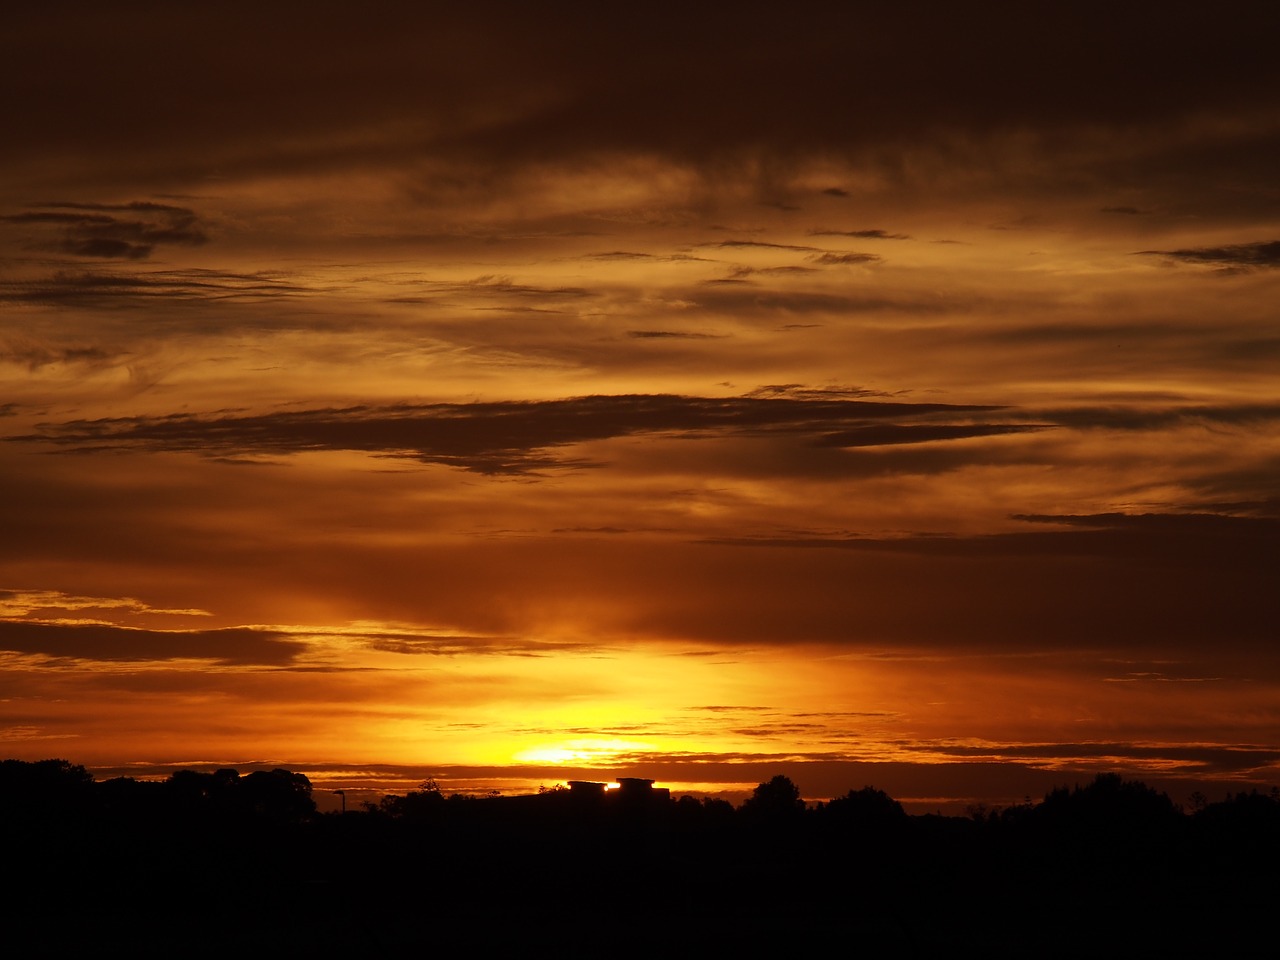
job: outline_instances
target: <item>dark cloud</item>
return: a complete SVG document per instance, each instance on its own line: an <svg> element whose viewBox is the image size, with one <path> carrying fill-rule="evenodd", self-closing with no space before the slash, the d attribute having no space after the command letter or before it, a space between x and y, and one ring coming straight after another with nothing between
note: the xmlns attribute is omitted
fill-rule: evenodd
<svg viewBox="0 0 1280 960"><path fill-rule="evenodd" d="M27 342L25 343L0 343L0 359L25 366L30 370L34 371L51 364L75 364L98 365L108 363L115 359L118 355L101 348L85 346L63 347Z"/></svg>
<svg viewBox="0 0 1280 960"><path fill-rule="evenodd" d="M707 711L715 713L726 712L736 712L741 711L754 712L771 710L773 708L762 706L734 705L706 705L692 707L693 710Z"/></svg>
<svg viewBox="0 0 1280 960"><path fill-rule="evenodd" d="M1153 430L1192 425L1253 426L1280 419L1280 403L1257 403L1252 404L1196 405L1153 407L1117 406L1091 406L1023 411L1028 416L1039 417L1057 424L1078 429Z"/></svg>
<svg viewBox="0 0 1280 960"><path fill-rule="evenodd" d="M1236 269L1269 268L1280 267L1280 240L1276 241L1248 243L1213 247L1189 248L1173 250L1151 250L1139 251L1141 255L1161 256L1178 262L1204 264Z"/></svg>
<svg viewBox="0 0 1280 960"><path fill-rule="evenodd" d="M1215 369L1217 378L1226 380L1247 369L1259 370L1269 362L1280 361L1280 328L1270 329L1265 318L1223 314L1210 323L1199 320L1127 320L1109 316L1110 324L1086 318L1078 321L1048 320L1043 323L1013 323L987 326L951 324L934 329L933 338L937 356L945 356L949 348L958 351L989 346L1010 356L1019 354L1027 364L1044 364L1070 371L1076 379L1140 381L1153 370ZM1176 402L1180 398L1168 393L1162 398L1148 392L1146 399L1131 394L1117 403L1141 412L1157 401ZM1248 311L1266 310L1259 300Z"/></svg>
<svg viewBox="0 0 1280 960"><path fill-rule="evenodd" d="M722 339L724 335L692 332L685 332L654 330L634 330L626 332L628 337L639 339Z"/></svg>
<svg viewBox="0 0 1280 960"><path fill-rule="evenodd" d="M740 272L744 274L750 273L769 276L774 275L790 275L810 273L816 272L816 268L799 265L780 265L780 266L745 268Z"/></svg>
<svg viewBox="0 0 1280 960"><path fill-rule="evenodd" d="M803 252L816 252L817 248L808 246L748 240L726 240L708 245L720 248L748 248L781 250Z"/></svg>
<svg viewBox="0 0 1280 960"><path fill-rule="evenodd" d="M877 255L866 253L824 253L812 255L808 259L812 262L828 265L851 264L858 264L878 261L883 259Z"/></svg>
<svg viewBox="0 0 1280 960"><path fill-rule="evenodd" d="M450 465L486 474L520 474L546 467L588 465L553 454L555 447L640 433L669 432L715 435L824 437L842 430L851 431L883 419L950 417L984 413L993 407L880 401L825 397L759 396L718 399L668 395L622 395L533 402L372 406L241 416L206 417L181 415L79 421L43 427L43 432L15 439L42 441L81 450L128 447L192 451L207 455L283 455L316 450L344 449Z"/></svg>
<svg viewBox="0 0 1280 960"><path fill-rule="evenodd" d="M590 254L584 257L584 259L601 261L605 262L622 261L647 260L659 259L655 255L646 253L623 251L610 251L598 253Z"/></svg>
<svg viewBox="0 0 1280 960"><path fill-rule="evenodd" d="M685 253L679 253L659 255L632 251L617 250L588 254L580 258L584 260L606 262L646 261L669 262L673 263L682 262L716 262L705 258Z"/></svg>
<svg viewBox="0 0 1280 960"><path fill-rule="evenodd" d="M824 195L843 198L851 195L848 191L838 187L830 187L821 191Z"/></svg>
<svg viewBox="0 0 1280 960"><path fill-rule="evenodd" d="M1039 555L1050 557L1086 556L1116 560L1126 558L1175 563L1189 551L1197 551L1196 563L1212 557L1234 568L1255 564L1280 572L1280 553L1268 555L1267 546L1280 539L1280 520L1266 517L1241 517L1206 514L1116 514L1074 515L1013 515L1011 519L1036 524L1055 524L1078 529L990 534L977 536L915 536L895 539L804 537L787 538L771 537L709 541L736 545L811 548L827 548L924 554L929 556L1024 557Z"/></svg>
<svg viewBox="0 0 1280 960"><path fill-rule="evenodd" d="M693 636L695 620L703 636L727 643L763 642L790 637L826 638L834 643L907 650L1044 653L1116 655L1137 653L1200 662L1200 676L1238 676L1218 664L1251 657L1250 676L1274 674L1274 624L1280 621L1280 553L1275 549L1280 533L1278 521L1255 518L1190 518L1154 516L1112 522L1100 519L1097 529L1074 524L1054 529L984 535L878 537L834 536L772 536L708 539L708 565L724 565L745 583L773 582L786 600L786 609L763 596L739 594L731 629L691 616L681 623L659 610L648 611L655 624ZM844 609L843 629L835 627L835 609ZM848 596L847 607L825 596Z"/></svg>
<svg viewBox="0 0 1280 960"><path fill-rule="evenodd" d="M900 744L904 750L955 757L1053 762L1107 760L1116 764L1134 765L1156 761L1168 761L1185 770L1200 773L1236 773L1260 769L1280 761L1280 749L1247 744L1159 744L1101 741L1082 743L992 744L972 745L928 742Z"/></svg>
<svg viewBox="0 0 1280 960"><path fill-rule="evenodd" d="M570 301L594 297L598 294L585 288L568 286L550 287L517 283L511 277L495 275L483 275L464 282L419 280L414 283L424 291L419 294L386 297L387 303L449 305L451 298L460 294L465 296L468 310L486 310L492 307L484 305L486 301L502 310L537 310L545 307L527 305L545 303L552 306L566 299Z"/></svg>
<svg viewBox="0 0 1280 960"><path fill-rule="evenodd" d="M268 271L249 274L201 269L150 271L139 274L110 273L67 270L42 279L0 281L0 301L58 306L109 307L133 300L196 301L256 300L294 295L304 292L303 288L286 281Z"/></svg>
<svg viewBox="0 0 1280 960"><path fill-rule="evenodd" d="M848 386L828 387L815 387L800 383L787 383L783 384L764 384L746 394L747 397L777 397L784 396L796 399L863 399L869 397L887 397L886 393L859 387Z"/></svg>
<svg viewBox="0 0 1280 960"><path fill-rule="evenodd" d="M8 92L9 126L25 133L5 144L5 157L22 166L76 162L92 170L98 184L163 173L162 189L183 190L207 174L351 169L363 161L439 160L470 164L486 187L504 173L570 157L645 155L701 164L709 178L750 158L767 158L763 182L794 156L886 157L884 168L901 177L903 155L917 145L937 153L949 134L985 164L990 155L972 143L1009 134L1047 134L1041 149L1056 149L1075 131L1119 131L1210 116L1271 115L1280 84L1270 45L1280 18L1269 3L1229 3L1218 17L1206 18L1192 5L1166 6L1157 19L1144 9L994 3L977 10L947 7L929 11L831 3L805 4L784 18L771 5L747 3L730 22L716 11L661 6L641 18L622 8L583 13L575 5L552 3L530 8L427 10L383 2L358 19L336 6L299 15L293 3L269 11L235 3L216 23L182 6L147 4L123 34L107 12L78 6L75 18L34 4L10 14L0 50L0 85ZM1200 144L1165 149L1188 154ZM761 196L779 195L767 181ZM1132 163L1128 139L1120 152ZM718 82L705 82L710 64Z"/></svg>
<svg viewBox="0 0 1280 960"><path fill-rule="evenodd" d="M598 527L576 527L556 528L551 531L554 534L567 534L622 535L635 532L626 528L607 526L602 526Z"/></svg>
<svg viewBox="0 0 1280 960"><path fill-rule="evenodd" d="M729 728L730 732L738 736L755 739L775 739L792 737L798 735L812 735L821 731L830 729L826 724L777 722L757 727L751 727Z"/></svg>
<svg viewBox="0 0 1280 960"><path fill-rule="evenodd" d="M146 259L156 246L164 244L197 245L205 243L208 238L195 212L187 208L147 202L125 204L47 203L32 211L0 217L0 222L57 228L58 240L34 239L28 241L35 247L54 250L79 257L103 259Z"/></svg>
<svg viewBox="0 0 1280 960"><path fill-rule="evenodd" d="M1215 501L1207 500L1190 504L1190 508L1216 513L1245 516L1259 516L1280 519L1280 495L1263 499L1249 500ZM1194 485L1201 486L1209 486L1219 479L1217 476L1210 478L1202 478ZM1272 478L1276 475L1272 472L1267 474L1268 478Z"/></svg>
<svg viewBox="0 0 1280 960"><path fill-rule="evenodd" d="M912 238L908 234L891 233L882 229L875 228L871 229L851 230L846 231L836 230L810 230L810 236L839 236L863 239L896 240L907 240Z"/></svg>
<svg viewBox="0 0 1280 960"><path fill-rule="evenodd" d="M787 456L779 458L777 449L762 450L759 459L735 464L744 474L761 477L822 479L828 481L912 476L920 478L938 476L976 466L1045 466L1055 461L1043 450L1020 443L985 443L977 445L936 442L904 442L862 446L826 446L815 438L802 448L796 447L786 451ZM895 432L887 437L901 436ZM773 461L766 459L771 453Z"/></svg>
<svg viewBox="0 0 1280 960"><path fill-rule="evenodd" d="M453 285L460 289L470 291L493 292L508 296L525 297L542 297L550 295L561 297L586 297L595 296L593 292L580 287L545 287L515 283L510 277L493 275L482 275L460 285Z"/></svg>
<svg viewBox="0 0 1280 960"><path fill-rule="evenodd" d="M1081 527L1093 530L1127 530L1158 537L1167 536L1199 536L1246 540L1264 540L1280 537L1280 520L1264 517L1248 518L1202 513L1154 513L1142 514L1107 513L1086 515L1045 515L1013 514L1012 519L1039 524L1056 524L1071 527Z"/></svg>
<svg viewBox="0 0 1280 960"><path fill-rule="evenodd" d="M180 659L206 659L225 664L280 666L290 663L303 649L302 644L283 633L264 629L236 628L194 631L170 631L139 629L102 624L72 624L0 619L0 649L61 659L114 661L154 661Z"/></svg>
<svg viewBox="0 0 1280 960"><path fill-rule="evenodd" d="M568 651L582 652L590 648L578 643L547 641L520 638L471 635L430 635L394 632L361 633L360 640L372 649L411 656L440 656L447 657L487 655L530 657L545 657Z"/></svg>
<svg viewBox="0 0 1280 960"><path fill-rule="evenodd" d="M781 265L766 267L737 266L733 269L729 276L705 281L704 284L728 284L737 283L754 285L755 281L746 279L757 275L764 276L789 275L811 273L816 272L817 268L798 265Z"/></svg>
<svg viewBox="0 0 1280 960"><path fill-rule="evenodd" d="M1280 490L1275 479L1280 476L1280 453L1260 456L1245 466L1225 465L1219 469L1210 469L1187 482L1198 496L1187 503L1186 509L1214 513L1223 513L1236 515L1280 517Z"/></svg>
<svg viewBox="0 0 1280 960"><path fill-rule="evenodd" d="M820 446L843 447L859 447L922 443L1036 431L1049 428L1053 425L981 424L932 424L926 425L878 424L823 435L814 442Z"/></svg>
<svg viewBox="0 0 1280 960"><path fill-rule="evenodd" d="M708 283L688 292L683 297L703 308L740 315L754 313L808 314L851 314L885 312L916 314L934 314L951 312L956 305L938 300L846 295L816 292L771 290L754 286L738 277Z"/></svg>

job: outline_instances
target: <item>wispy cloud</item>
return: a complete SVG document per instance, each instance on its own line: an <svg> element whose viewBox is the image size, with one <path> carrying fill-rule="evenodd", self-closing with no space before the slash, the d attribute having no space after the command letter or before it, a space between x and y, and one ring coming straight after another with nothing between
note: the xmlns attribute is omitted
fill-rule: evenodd
<svg viewBox="0 0 1280 960"><path fill-rule="evenodd" d="M826 434L816 441L819 446L848 447L870 447L902 444L925 443L1031 432L1051 428L1052 424L932 424L926 425L894 424L877 424Z"/></svg>
<svg viewBox="0 0 1280 960"><path fill-rule="evenodd" d="M196 631L162 630L123 627L102 623L71 623L0 619L0 649L66 660L84 660L148 662L185 659L211 660L223 664L280 666L292 662L303 649L302 644L284 633L267 629L235 628Z"/></svg>
<svg viewBox="0 0 1280 960"><path fill-rule="evenodd" d="M0 216L0 221L34 229L28 240L29 245L37 249L51 250L82 258L139 260L148 258L156 247L162 245L200 245L209 240L196 212L185 207L142 201L122 204L55 202L38 205L26 212Z"/></svg>
<svg viewBox="0 0 1280 960"><path fill-rule="evenodd" d="M0 301L56 306L109 307L132 301L163 301L167 303L200 301L217 302L271 299L303 293L306 289L268 271L249 274L203 269L151 271L136 273L72 270L68 269L44 278L0 282Z"/></svg>
<svg viewBox="0 0 1280 960"><path fill-rule="evenodd" d="M1262 562L1268 567L1280 566L1280 560L1267 557L1266 545L1280 535L1280 520L1267 517L1239 517L1203 514L1102 514L1082 516L1054 515L1014 515L1012 519L1040 525L1058 524L1067 530L985 534L977 536L915 536L896 538L852 537L758 537L708 541L743 546L778 546L802 548L825 548L926 554L931 556L1014 557L1038 555L1048 557L1082 556L1157 559L1174 545L1185 551L1196 543L1199 554L1185 559L1197 567L1207 554L1221 557L1228 552L1236 554L1231 566L1247 566Z"/></svg>
<svg viewBox="0 0 1280 960"><path fill-rule="evenodd" d="M32 371L54 364L79 364L93 366L109 363L117 359L118 354L96 346L59 346L23 340L16 337L7 343L0 343L0 360L21 365Z"/></svg>
<svg viewBox="0 0 1280 960"><path fill-rule="evenodd" d="M132 614L154 614L188 616L209 616L208 611L197 609L159 609L133 597L113 598L74 596L53 590L0 589L0 618L27 617L33 614L46 614L50 611L63 612L80 612L92 610L124 612Z"/></svg>
<svg viewBox="0 0 1280 960"><path fill-rule="evenodd" d="M824 229L820 230L810 230L810 236L837 236L861 239L888 240L907 240L912 239L909 234L895 233L878 228L843 230Z"/></svg>
<svg viewBox="0 0 1280 960"><path fill-rule="evenodd" d="M40 433L12 439L35 440L83 451L126 447L190 451L208 455L285 455L317 450L351 450L449 465L485 474L519 474L557 466L587 466L583 460L554 453L557 447L642 433L667 432L753 436L790 435L809 438L818 445L839 445L842 428L851 445L916 442L982 434L984 427L941 427L928 437L905 430L866 434L859 440L856 431L878 420L983 414L995 407L783 396L716 399L668 395L622 395L530 402L371 406L252 415L137 417L47 425ZM987 427L987 433L1010 432L1007 424Z"/></svg>
<svg viewBox="0 0 1280 960"><path fill-rule="evenodd" d="M812 255L809 259L813 262L825 265L844 265L870 263L882 260L878 255L867 253L823 253Z"/></svg>
<svg viewBox="0 0 1280 960"><path fill-rule="evenodd" d="M1280 267L1280 241L1270 241L1228 245L1166 250L1149 250L1139 251L1141 255L1160 256L1177 262L1212 265L1229 269L1252 269Z"/></svg>
<svg viewBox="0 0 1280 960"><path fill-rule="evenodd" d="M753 240L726 240L707 245L727 249L740 248L770 250L777 250L797 252L820 252L817 247Z"/></svg>
<svg viewBox="0 0 1280 960"><path fill-rule="evenodd" d="M1280 761L1280 749L1254 744L1214 744L1142 743L1122 741L1029 743L958 743L942 741L903 744L903 750L948 757L990 760L1012 759L1058 767L1081 761L1098 762L1135 768L1222 773L1237 773L1258 770Z"/></svg>
<svg viewBox="0 0 1280 960"><path fill-rule="evenodd" d="M707 339L722 339L724 335L694 332L688 332L657 330L632 330L627 332L627 336L636 339L688 339L692 340Z"/></svg>

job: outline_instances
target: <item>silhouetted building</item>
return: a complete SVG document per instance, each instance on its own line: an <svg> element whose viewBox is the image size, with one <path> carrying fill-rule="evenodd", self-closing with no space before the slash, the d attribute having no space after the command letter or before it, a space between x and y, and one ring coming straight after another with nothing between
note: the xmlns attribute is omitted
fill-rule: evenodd
<svg viewBox="0 0 1280 960"><path fill-rule="evenodd" d="M668 788L653 788L653 779L626 777L617 779L619 786L618 793L620 798L629 801L651 802L656 801L665 801L670 799L670 793Z"/></svg>

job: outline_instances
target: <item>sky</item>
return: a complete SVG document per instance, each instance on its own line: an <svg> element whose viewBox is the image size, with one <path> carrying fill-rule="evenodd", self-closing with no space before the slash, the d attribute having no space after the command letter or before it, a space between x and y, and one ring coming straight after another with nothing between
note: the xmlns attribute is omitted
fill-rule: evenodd
<svg viewBox="0 0 1280 960"><path fill-rule="evenodd" d="M571 779L649 776L674 789L733 793L784 772L813 800L874 784L917 810L1015 802L1111 769L1182 796L1280 786L1280 74L1274 4L738 4L731 13L697 5L228 3L218 5L50 3L7 12L0 53L0 639L0 755L79 762L102 774L164 775L181 766L288 766L325 788L403 790L432 775L447 789L521 791Z"/></svg>

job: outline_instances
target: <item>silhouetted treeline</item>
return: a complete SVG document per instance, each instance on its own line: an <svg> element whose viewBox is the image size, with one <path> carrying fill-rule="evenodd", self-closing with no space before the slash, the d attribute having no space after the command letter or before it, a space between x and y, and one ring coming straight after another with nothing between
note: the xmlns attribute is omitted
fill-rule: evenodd
<svg viewBox="0 0 1280 960"><path fill-rule="evenodd" d="M974 809L968 817L910 816L888 794L869 786L808 807L789 778L774 776L737 807L717 798L671 797L636 779L609 793L596 783L508 798L445 795L435 784L346 814L317 814L307 777L288 771L178 771L164 781L100 780L63 759L29 763L0 761L0 827L7 875L17 887L4 906L7 936L28 955L63 956L74 948L129 942L131 955L212 956L252 943L294 954L381 956L413 949L550 948L576 956L599 952L756 953L763 948L825 948L927 957L957 946L979 947L988 955L1220 954L1266 931L1280 893L1280 794L1242 793L1184 811L1143 783L1108 775L1005 810Z"/></svg>
<svg viewBox="0 0 1280 960"><path fill-rule="evenodd" d="M98 782L82 767L59 759L31 762L0 760L0 814L42 822L53 820L141 825L207 825L212 822L246 824L253 821L299 822L316 814L309 778L286 770L256 771L243 776L231 768L208 773L180 769L163 781L140 781L123 777Z"/></svg>

